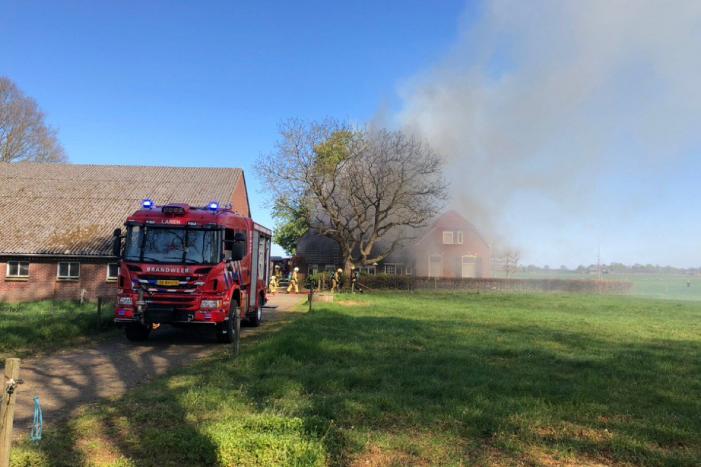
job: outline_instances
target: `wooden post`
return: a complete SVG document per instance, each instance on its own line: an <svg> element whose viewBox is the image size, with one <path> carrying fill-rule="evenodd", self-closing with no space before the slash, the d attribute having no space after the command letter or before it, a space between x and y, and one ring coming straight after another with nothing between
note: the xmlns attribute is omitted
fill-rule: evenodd
<svg viewBox="0 0 701 467"><path fill-rule="evenodd" d="M308 311L311 312L312 310L312 304L314 291L312 286L309 290L308 297L308 301L309 307Z"/></svg>
<svg viewBox="0 0 701 467"><path fill-rule="evenodd" d="M101 327L101 315L102 301L102 297L98 297L97 300L97 317L96 326L98 331L100 331Z"/></svg>
<svg viewBox="0 0 701 467"><path fill-rule="evenodd" d="M10 452L12 443L13 421L15 407L16 389L19 382L20 359L16 358L8 358L5 362L4 377L2 383L2 401L0 407L0 467L9 467Z"/></svg>

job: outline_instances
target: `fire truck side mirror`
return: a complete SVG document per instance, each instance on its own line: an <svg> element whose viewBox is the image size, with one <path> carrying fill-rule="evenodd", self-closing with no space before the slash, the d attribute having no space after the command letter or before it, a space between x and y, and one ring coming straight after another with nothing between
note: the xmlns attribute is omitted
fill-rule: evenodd
<svg viewBox="0 0 701 467"><path fill-rule="evenodd" d="M118 257L120 256L121 252L121 229L117 228L118 229L115 229L113 233L112 246L112 252L113 256Z"/></svg>

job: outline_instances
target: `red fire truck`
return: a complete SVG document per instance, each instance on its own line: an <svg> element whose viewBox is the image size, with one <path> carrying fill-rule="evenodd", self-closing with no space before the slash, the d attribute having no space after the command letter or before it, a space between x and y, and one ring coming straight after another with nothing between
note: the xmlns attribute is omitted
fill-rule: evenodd
<svg viewBox="0 0 701 467"><path fill-rule="evenodd" d="M170 204L158 207L149 199L143 201L142 208L127 218L125 235L120 228L114 231L113 254L120 258L117 301L115 311L115 324L124 327L127 339L134 341L146 340L151 332L162 324L177 326L210 326L215 329L218 340L225 342L237 341L240 319L253 326L260 324L266 299L266 285L268 281L271 231L213 201L207 207L193 207L186 204Z"/></svg>

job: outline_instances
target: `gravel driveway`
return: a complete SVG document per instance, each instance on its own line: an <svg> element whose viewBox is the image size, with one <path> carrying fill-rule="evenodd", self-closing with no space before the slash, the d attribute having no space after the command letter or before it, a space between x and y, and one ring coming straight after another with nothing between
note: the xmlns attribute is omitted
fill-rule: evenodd
<svg viewBox="0 0 701 467"><path fill-rule="evenodd" d="M123 335L97 344L60 351L48 356L23 359L21 363L21 376L26 382L19 387L15 416L15 437L26 435L31 427L33 412L33 396L39 395L46 427L57 419L72 414L83 404L106 398L120 397L128 388L146 382L171 370L194 361L222 348L222 344L216 343L213 332L197 334L169 327L165 327L153 333L146 343L130 343ZM293 309L305 299L304 295L281 295L270 297L269 305L274 307L264 309L264 321L259 328L242 328L242 339L280 326L294 317Z"/></svg>

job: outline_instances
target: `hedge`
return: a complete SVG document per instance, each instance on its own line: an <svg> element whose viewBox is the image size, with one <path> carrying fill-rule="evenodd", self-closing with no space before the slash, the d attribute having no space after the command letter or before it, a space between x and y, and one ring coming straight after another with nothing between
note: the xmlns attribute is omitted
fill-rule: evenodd
<svg viewBox="0 0 701 467"><path fill-rule="evenodd" d="M495 291L544 292L565 292L615 294L624 294L630 292L632 286L632 282L605 280L607 281L587 280L552 279L516 279L494 278L462 278L452 279L419 277L379 274L377 275L362 275L360 281L361 285L371 289L425 290L429 289L444 290L460 290L480 292Z"/></svg>

